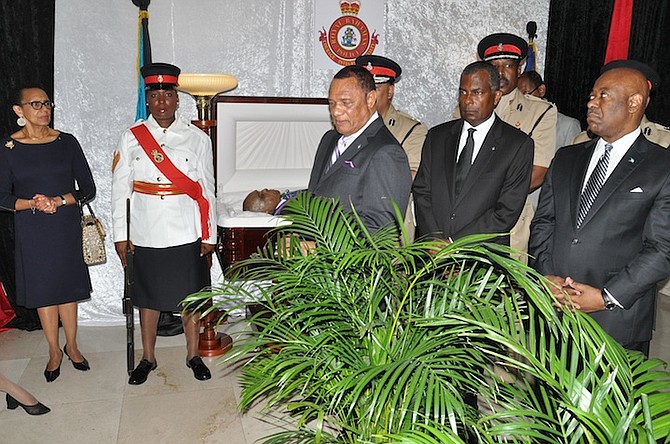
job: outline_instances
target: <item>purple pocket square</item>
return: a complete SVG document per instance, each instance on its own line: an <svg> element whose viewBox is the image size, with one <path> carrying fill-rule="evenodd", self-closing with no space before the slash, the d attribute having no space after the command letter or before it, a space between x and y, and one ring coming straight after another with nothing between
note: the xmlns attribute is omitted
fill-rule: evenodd
<svg viewBox="0 0 670 444"><path fill-rule="evenodd" d="M355 164L351 161L344 161L344 164L348 167L353 169L356 168Z"/></svg>

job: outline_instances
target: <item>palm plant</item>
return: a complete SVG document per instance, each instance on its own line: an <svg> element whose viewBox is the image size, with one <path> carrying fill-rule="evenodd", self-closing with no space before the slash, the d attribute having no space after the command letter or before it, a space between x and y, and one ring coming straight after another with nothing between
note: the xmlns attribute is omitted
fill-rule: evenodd
<svg viewBox="0 0 670 444"><path fill-rule="evenodd" d="M293 224L276 229L274 239L258 256L238 264L219 287L188 297L185 303L201 307L213 297L243 304L256 297L267 309L250 320L258 329L242 334L224 361L228 365L241 362L242 410L260 402L269 411L284 414L286 430L267 438L267 443L390 442L415 443L508 442L599 443L670 442L670 377L662 360L645 360L641 354L626 351L582 313L556 313L548 282L531 269L510 258L508 248L490 242L493 236L476 235L448 244L425 240L401 247L392 228L369 234L356 214L344 214L336 203L304 194L288 204L286 217ZM314 248L306 253L299 239L314 239Z"/></svg>

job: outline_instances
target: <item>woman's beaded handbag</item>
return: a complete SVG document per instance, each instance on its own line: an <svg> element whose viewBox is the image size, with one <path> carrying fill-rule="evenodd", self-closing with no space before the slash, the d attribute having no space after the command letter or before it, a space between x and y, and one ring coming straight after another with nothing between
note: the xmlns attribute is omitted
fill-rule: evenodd
<svg viewBox="0 0 670 444"><path fill-rule="evenodd" d="M89 203L85 201L80 207L82 231L82 245L84 261L87 265L98 265L106 262L106 254L104 242L106 234L105 230L101 222L95 215ZM90 214L84 214L83 208L85 204Z"/></svg>

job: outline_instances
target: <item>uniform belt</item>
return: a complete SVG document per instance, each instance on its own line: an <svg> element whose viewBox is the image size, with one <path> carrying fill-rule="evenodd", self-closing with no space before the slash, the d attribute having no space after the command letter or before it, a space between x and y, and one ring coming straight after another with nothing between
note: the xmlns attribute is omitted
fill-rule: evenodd
<svg viewBox="0 0 670 444"><path fill-rule="evenodd" d="M153 183L141 181L133 181L133 191L143 194L160 196L177 195L181 195L186 193L173 184L163 184Z"/></svg>

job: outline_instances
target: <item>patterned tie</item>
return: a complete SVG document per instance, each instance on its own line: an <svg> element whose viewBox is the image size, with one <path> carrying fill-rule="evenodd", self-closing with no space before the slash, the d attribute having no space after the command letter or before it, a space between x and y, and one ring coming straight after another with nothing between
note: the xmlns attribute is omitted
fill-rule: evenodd
<svg viewBox="0 0 670 444"><path fill-rule="evenodd" d="M473 135L476 130L475 128L469 128L466 142L458 160L456 167L456 172L455 189L456 195L458 195L471 167L474 148L474 140Z"/></svg>
<svg viewBox="0 0 670 444"><path fill-rule="evenodd" d="M337 145L333 150L331 156L324 172L324 174L328 172L331 167L333 166L340 156L346 149L345 145L344 136L342 136L338 141Z"/></svg>
<svg viewBox="0 0 670 444"><path fill-rule="evenodd" d="M610 153L613 146L610 144L605 144L605 151L599 159L580 197L578 214L576 222L577 228L580 228L584 220L596 198L605 181L607 171L610 157Z"/></svg>

